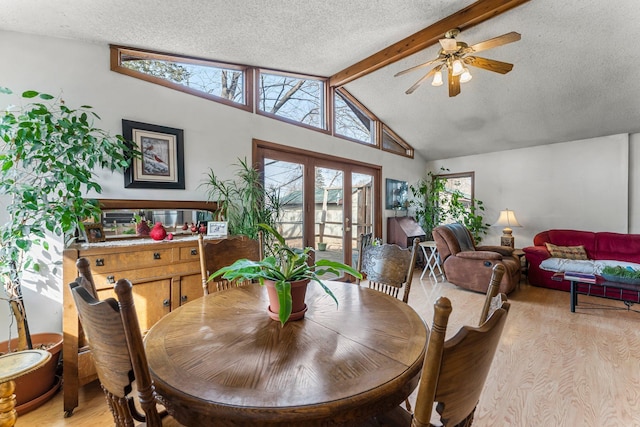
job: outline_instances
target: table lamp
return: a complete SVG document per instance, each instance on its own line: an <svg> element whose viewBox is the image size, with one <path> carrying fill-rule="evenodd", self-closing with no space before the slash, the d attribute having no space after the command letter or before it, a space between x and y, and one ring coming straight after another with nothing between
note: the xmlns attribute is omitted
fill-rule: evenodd
<svg viewBox="0 0 640 427"><path fill-rule="evenodd" d="M503 231L503 235L501 237L501 246L508 246L514 248L514 238L512 235L512 227L521 227L517 220L515 216L514 211L507 209L501 211L498 220L492 226L500 226L504 227Z"/></svg>

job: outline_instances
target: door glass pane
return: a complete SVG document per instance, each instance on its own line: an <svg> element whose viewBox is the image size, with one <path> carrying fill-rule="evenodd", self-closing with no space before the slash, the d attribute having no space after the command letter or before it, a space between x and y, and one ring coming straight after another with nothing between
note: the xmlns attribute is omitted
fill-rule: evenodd
<svg viewBox="0 0 640 427"><path fill-rule="evenodd" d="M304 229L303 222L303 211L304 194L303 189L304 165L301 164L265 158L264 161L264 174L265 186L268 190L275 189L279 192L282 214L280 219L277 224L278 230L285 239L288 245L294 247L303 248L303 233Z"/></svg>
<svg viewBox="0 0 640 427"><path fill-rule="evenodd" d="M315 167L315 188L314 237L316 252L316 259L328 259L340 262L344 261L344 208L343 171L329 168ZM337 278L335 275L327 274L321 277L327 279Z"/></svg>
<svg viewBox="0 0 640 427"><path fill-rule="evenodd" d="M351 190L352 198L351 202L352 206L351 229L352 265L354 268L357 264L358 250L358 239L360 235L373 232L373 176L367 174L357 173L352 173L352 186Z"/></svg>

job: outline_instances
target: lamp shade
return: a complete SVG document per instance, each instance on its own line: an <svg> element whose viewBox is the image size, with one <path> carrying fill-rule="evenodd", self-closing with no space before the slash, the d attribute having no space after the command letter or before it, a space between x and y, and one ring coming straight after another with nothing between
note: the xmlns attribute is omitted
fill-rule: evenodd
<svg viewBox="0 0 640 427"><path fill-rule="evenodd" d="M492 225L496 226L500 226L509 228L514 227L521 227L516 218L514 211L507 209L501 211L498 220Z"/></svg>
<svg viewBox="0 0 640 427"><path fill-rule="evenodd" d="M498 220L492 226L500 226L504 227L503 232L501 239L501 246L507 246L514 247L514 238L512 235L512 231L511 227L522 227L517 220L513 211L508 209L506 209L501 211Z"/></svg>

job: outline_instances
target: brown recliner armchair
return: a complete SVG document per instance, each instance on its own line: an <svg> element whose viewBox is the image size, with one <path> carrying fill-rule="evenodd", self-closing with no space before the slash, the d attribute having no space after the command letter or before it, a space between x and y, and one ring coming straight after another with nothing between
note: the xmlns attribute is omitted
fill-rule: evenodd
<svg viewBox="0 0 640 427"><path fill-rule="evenodd" d="M448 224L434 228L433 237L436 243L439 256L447 281L461 287L474 291L486 293L494 265L501 264L505 267L505 273L500 283L499 292L507 294L514 290L520 280L521 274L520 260L513 253L513 248L505 246L476 246L468 229L460 224Z"/></svg>

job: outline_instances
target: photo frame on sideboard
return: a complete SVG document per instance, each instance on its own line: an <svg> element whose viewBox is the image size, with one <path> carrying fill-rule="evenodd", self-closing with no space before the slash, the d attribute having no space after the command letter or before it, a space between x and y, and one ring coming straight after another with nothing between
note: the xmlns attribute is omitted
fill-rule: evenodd
<svg viewBox="0 0 640 427"><path fill-rule="evenodd" d="M122 122L124 139L132 146L142 153L140 158L134 158L129 167L125 171L125 188L174 189L185 189L184 174L184 143L183 130L174 128L132 121L123 119Z"/></svg>
<svg viewBox="0 0 640 427"><path fill-rule="evenodd" d="M218 238L226 238L228 233L228 222L224 221L209 221L207 224L207 236Z"/></svg>
<svg viewBox="0 0 640 427"><path fill-rule="evenodd" d="M86 240L90 243L103 242L106 240L104 231L102 223L83 223L86 235Z"/></svg>

